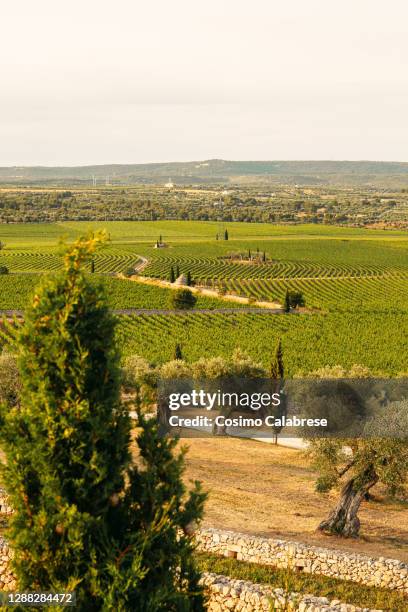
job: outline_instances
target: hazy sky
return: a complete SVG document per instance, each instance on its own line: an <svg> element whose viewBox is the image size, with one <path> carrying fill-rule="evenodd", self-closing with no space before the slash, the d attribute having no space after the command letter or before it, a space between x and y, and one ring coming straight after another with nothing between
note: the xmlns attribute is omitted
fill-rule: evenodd
<svg viewBox="0 0 408 612"><path fill-rule="evenodd" d="M367 159L408 161L408 1L402 0L70 0L3 0L1 4L0 69L0 165L120 163L208 159Z"/></svg>

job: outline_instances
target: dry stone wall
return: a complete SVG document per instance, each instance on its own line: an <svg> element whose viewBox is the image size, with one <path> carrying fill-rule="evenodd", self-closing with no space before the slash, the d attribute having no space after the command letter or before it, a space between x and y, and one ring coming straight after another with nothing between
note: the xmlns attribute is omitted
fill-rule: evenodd
<svg viewBox="0 0 408 612"><path fill-rule="evenodd" d="M8 544L4 538L0 537L0 591L11 591L15 590L16 586L15 578L10 568L10 562L12 558L12 552Z"/></svg>
<svg viewBox="0 0 408 612"><path fill-rule="evenodd" d="M364 555L307 545L302 543L268 538L211 528L198 530L196 536L198 550L225 556L234 557L239 560L282 568L291 568L300 571L334 577L367 585L387 588L408 594L408 564L394 559L374 558ZM271 595L267 587L221 577L211 574L205 574L203 579L211 590L212 596L210 610L214 612L226 610L235 610L245 612L269 609L262 607ZM15 580L10 568L12 553L5 539L0 537L0 590L14 590ZM295 608L302 612L326 610L340 610L344 612L358 609L354 607L335 607L324 598L311 597L302 599L301 607ZM0 488L0 516L6 517L12 511L5 491ZM272 594L278 604L284 593L277 589ZM254 599L257 607L251 601L247 602L245 598ZM226 597L225 603L220 601Z"/></svg>
<svg viewBox="0 0 408 612"><path fill-rule="evenodd" d="M12 513L13 511L10 505L9 504L8 497L6 491L2 488L0 486L0 515L5 516L6 516Z"/></svg>
<svg viewBox="0 0 408 612"><path fill-rule="evenodd" d="M247 581L231 579L225 576L208 573L204 573L202 579L202 584L205 585L209 600L208 607L208 612L270 612L274 610L290 610L294 612L383 612L365 608L361 608L335 600L330 601L326 598L309 595L302 595L295 593L285 593L283 589L273 589L267 585L255 584Z"/></svg>
<svg viewBox="0 0 408 612"><path fill-rule="evenodd" d="M295 612L382 612L371 610L367 608L361 608L335 600L330 601L324 597L318 597L311 595L302 595L295 593L287 593L282 589L274 589L267 585L261 585L241 580L234 579L210 573L204 573L201 580L206 589L208 596L208 612L269 612L273 610L291 610ZM12 552L4 538L0 538L0 591L12 591L16 589L16 580L10 568Z"/></svg>
<svg viewBox="0 0 408 612"><path fill-rule="evenodd" d="M196 534L198 549L207 552L226 556L235 557L239 560L282 568L290 567L298 571L323 575L351 581L367 585L387 588L403 592L408 594L408 564L395 559L375 558L360 554L355 554L333 549L322 548L301 543L249 535L228 531L223 531L215 529L201 529Z"/></svg>

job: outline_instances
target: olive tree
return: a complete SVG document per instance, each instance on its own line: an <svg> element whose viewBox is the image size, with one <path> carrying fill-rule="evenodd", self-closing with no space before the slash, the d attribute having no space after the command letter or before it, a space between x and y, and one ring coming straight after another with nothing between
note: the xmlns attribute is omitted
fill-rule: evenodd
<svg viewBox="0 0 408 612"><path fill-rule="evenodd" d="M358 514L362 502L377 483L383 483L392 494L402 492L406 486L408 474L408 432L407 403L404 399L407 385L397 380L390 387L390 395L393 400L384 406L384 394L380 394L381 384L367 378L369 373L366 369L354 365L350 373L339 367L318 371L317 376L324 374L328 378L350 378L353 373L355 378L359 373L362 380L361 387L367 391L360 395L350 386L348 381L339 381L344 400L339 403L327 401L324 409L335 412L335 423L350 422L350 417L357 415L364 418L365 425L359 437L350 437L310 439L308 452L319 475L315 486L319 492L327 492L334 489L340 489L338 501L318 527L320 531L345 537L358 537L360 528L360 521ZM318 402L314 402L314 410L318 409ZM400 395L400 402L394 399Z"/></svg>

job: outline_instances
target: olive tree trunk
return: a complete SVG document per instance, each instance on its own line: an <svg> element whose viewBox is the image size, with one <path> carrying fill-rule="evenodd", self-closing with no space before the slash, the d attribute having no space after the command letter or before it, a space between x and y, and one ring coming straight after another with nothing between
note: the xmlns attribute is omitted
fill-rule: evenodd
<svg viewBox="0 0 408 612"><path fill-rule="evenodd" d="M330 534L336 534L345 537L359 537L360 521L357 515L362 501L366 496L368 492L378 481L378 476L372 466L371 467L360 476L351 478L342 488L339 500L337 504L326 519L320 523L318 530Z"/></svg>

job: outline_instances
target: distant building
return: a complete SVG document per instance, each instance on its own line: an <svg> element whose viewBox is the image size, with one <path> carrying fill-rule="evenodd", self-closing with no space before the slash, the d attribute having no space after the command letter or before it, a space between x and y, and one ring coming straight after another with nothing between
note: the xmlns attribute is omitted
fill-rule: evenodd
<svg viewBox="0 0 408 612"><path fill-rule="evenodd" d="M165 182L165 187L169 189L172 189L174 186L173 181L172 183L171 178L169 178L169 180L166 184Z"/></svg>

